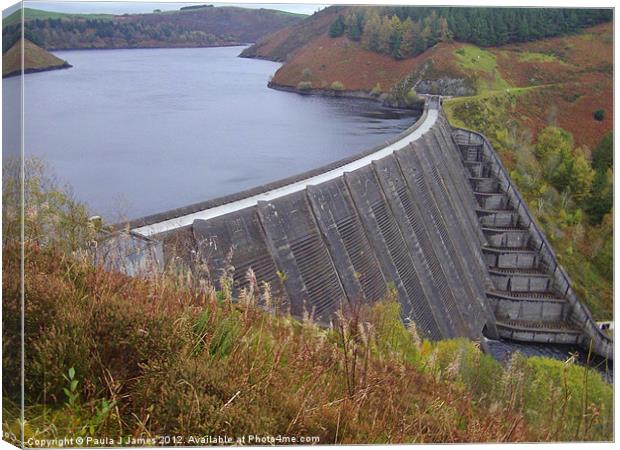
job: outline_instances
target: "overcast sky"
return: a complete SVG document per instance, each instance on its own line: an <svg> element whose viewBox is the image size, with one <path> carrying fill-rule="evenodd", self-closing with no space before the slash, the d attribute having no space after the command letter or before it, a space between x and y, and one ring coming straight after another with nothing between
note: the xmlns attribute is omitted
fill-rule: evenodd
<svg viewBox="0 0 620 450"><path fill-rule="evenodd" d="M151 12L155 9L168 10L177 10L181 7L199 4L213 4L216 6L241 6L251 8L262 8L277 9L296 13L311 14L328 5L320 4L315 4L257 3L249 4L204 2L184 3L126 2L104 1L100 2L82 1L39 1L35 0L31 1L26 0L23 5L26 7L51 11L77 13L109 13L114 14Z"/></svg>

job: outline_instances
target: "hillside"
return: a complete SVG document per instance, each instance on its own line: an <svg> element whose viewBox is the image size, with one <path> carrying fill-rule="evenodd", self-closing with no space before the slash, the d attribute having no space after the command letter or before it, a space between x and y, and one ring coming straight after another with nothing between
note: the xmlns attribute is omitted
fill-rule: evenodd
<svg viewBox="0 0 620 450"><path fill-rule="evenodd" d="M292 26L302 20L305 16L275 10L232 7L206 7L145 14L103 15L84 15L53 13L29 9L25 10L25 34L28 39L47 50L90 48L200 47L231 45L237 45L256 41L262 37L288 26ZM20 32L20 24L12 15L4 20L3 41L10 42L16 40Z"/></svg>
<svg viewBox="0 0 620 450"><path fill-rule="evenodd" d="M333 6L319 11L311 16L310 20L303 20L296 24L282 29L263 38L243 51L240 56L250 58L254 57L268 59L281 62L288 60L291 55L297 50L319 37L326 34L332 22L337 18L340 11L345 9L342 7Z"/></svg>
<svg viewBox="0 0 620 450"><path fill-rule="evenodd" d="M340 80L346 90L371 92L376 86L384 93L391 92L402 95L413 85L418 93L434 92L454 96L465 96L503 89L535 87L546 94L531 95L533 111L520 111L520 120L535 133L542 128L545 115L540 109L556 103L558 124L575 135L576 143L594 148L602 135L611 130L612 118L611 95L613 36L613 23L608 21L578 33L543 39L534 39L529 35L523 38L533 41L482 47L456 40L453 32L446 31L444 38L419 37L422 47L434 42L430 48L411 57L394 57L390 51L382 52L380 43L376 49L365 38L369 24L356 41L348 31L351 15L360 14L370 16L377 10L384 15L392 12L390 8L329 7L293 26L268 36L244 51L242 56L263 58L286 62L271 80L274 86L296 87L300 82L308 82L316 89L323 89ZM442 12L443 8L401 8L414 11L431 28L432 9ZM389 31L393 19L400 23L400 40L404 38L404 22L394 16L383 16L382 25ZM468 40L476 42L501 39L494 34L469 36ZM609 112L603 121L591 121L591 115L599 107ZM586 24L605 19L584 13L580 23ZM344 28L334 33L333 26L341 17ZM589 125L584 131L578 127L586 117ZM459 19L447 14L446 25ZM558 25L555 34L562 34L565 28ZM532 35L536 29L532 26L528 29ZM436 27L440 28L441 23L438 19Z"/></svg>
<svg viewBox="0 0 620 450"><path fill-rule="evenodd" d="M27 40L23 40L24 56L24 73L30 73L67 68L72 67L69 63L55 56ZM2 58L2 76L7 77L21 74L22 55L22 41L20 38L10 49L3 53Z"/></svg>
<svg viewBox="0 0 620 450"><path fill-rule="evenodd" d="M112 14L87 14L63 13L41 10L30 8L23 8L24 16L24 20L30 20L39 19L43 20L52 19L83 19L106 20L110 20L116 17ZM21 21L21 9L19 9L8 16L3 18L2 23L3 27L16 24Z"/></svg>
<svg viewBox="0 0 620 450"><path fill-rule="evenodd" d="M547 39L534 42L487 48L453 42L440 43L416 57L397 59L364 49L360 44L345 37L331 38L324 33L297 50L276 73L272 81L276 85L295 87L302 81L310 81L315 88L323 88L335 81L341 81L347 90L363 90L370 92L378 83L384 93L396 89L399 81L403 81L420 93L439 93L459 96L476 94L509 88L537 88L535 92L522 98L531 110L520 108L519 119L536 133L544 124L546 113L540 110L556 104L558 124L575 134L577 144L594 148L602 136L612 129L612 24L608 23L591 28L579 35ZM593 121L592 114L597 108L604 108L608 113L603 121ZM263 51L272 43L267 39L257 51L262 58L272 54ZM584 121L590 126L581 128Z"/></svg>

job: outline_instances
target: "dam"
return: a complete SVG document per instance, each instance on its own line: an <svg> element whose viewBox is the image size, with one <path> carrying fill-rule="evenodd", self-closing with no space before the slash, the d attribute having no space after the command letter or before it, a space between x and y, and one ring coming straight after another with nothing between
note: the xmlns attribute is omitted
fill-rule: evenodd
<svg viewBox="0 0 620 450"><path fill-rule="evenodd" d="M587 308L577 299L569 278L487 139L479 133L451 127L443 113L439 96L429 96L422 115L412 127L384 145L318 169L240 193L138 219L115 227L126 231L114 234L102 244L97 262L132 274L177 260L207 266L210 279L216 284L223 273L232 273L233 288L238 292L248 287L247 272L251 267L258 282L269 283L273 296L281 299L296 318L308 315L321 324L327 325L344 303L372 303L384 298L389 289L396 290L404 321L414 323L421 336L434 340L463 336L475 340L503 338L521 342L577 345L606 358L613 359L613 342L597 325ZM114 246L122 249L123 263L106 261L107 250Z"/></svg>

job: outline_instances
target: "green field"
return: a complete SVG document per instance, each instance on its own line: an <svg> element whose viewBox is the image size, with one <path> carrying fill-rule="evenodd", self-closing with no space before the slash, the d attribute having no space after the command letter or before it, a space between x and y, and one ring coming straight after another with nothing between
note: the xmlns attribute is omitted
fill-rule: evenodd
<svg viewBox="0 0 620 450"><path fill-rule="evenodd" d="M100 20L111 20L116 16L111 14L83 14L63 13L47 11L29 8L24 8L24 20L32 20L39 19L43 20L52 19L65 19L67 20L79 18L83 19ZM21 18L21 10L18 10L5 18L3 18L2 25L4 27L20 22Z"/></svg>

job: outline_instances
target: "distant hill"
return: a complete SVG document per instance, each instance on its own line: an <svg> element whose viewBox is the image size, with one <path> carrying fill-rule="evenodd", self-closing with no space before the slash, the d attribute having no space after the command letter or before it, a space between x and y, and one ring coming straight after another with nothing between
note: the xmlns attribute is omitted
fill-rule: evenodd
<svg viewBox="0 0 620 450"><path fill-rule="evenodd" d="M200 47L234 45L256 42L262 37L299 22L307 16L274 10L228 7L205 7L141 14L110 15L100 14L67 14L29 9L25 9L25 36L34 43L48 50L97 48ZM21 30L19 16L20 10L3 20L3 51L20 38Z"/></svg>
<svg viewBox="0 0 620 450"><path fill-rule="evenodd" d="M320 36L325 35L328 31L330 26L337 17L340 12L346 10L346 7L333 6L319 11L306 20L301 21L294 25L287 27L265 37L243 51L240 56L251 58L257 57L281 62L287 60L294 52Z"/></svg>
<svg viewBox="0 0 620 450"><path fill-rule="evenodd" d="M24 73L31 73L72 67L67 62L55 56L27 40L23 40L24 56ZM8 50L2 54L2 77L7 77L21 74L21 62L22 40L20 39Z"/></svg>

